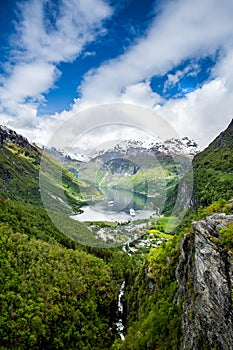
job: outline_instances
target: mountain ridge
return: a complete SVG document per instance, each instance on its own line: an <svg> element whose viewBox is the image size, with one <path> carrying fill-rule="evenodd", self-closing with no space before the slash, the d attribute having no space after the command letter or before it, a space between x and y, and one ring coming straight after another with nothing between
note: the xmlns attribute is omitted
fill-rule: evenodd
<svg viewBox="0 0 233 350"><path fill-rule="evenodd" d="M219 196L225 199L228 199L233 196L233 119L232 120L225 130L220 133L220 135L215 138L205 150L195 156L193 160L194 188L193 203L196 208L202 205L206 206L215 200L218 200Z"/></svg>
<svg viewBox="0 0 233 350"><path fill-rule="evenodd" d="M119 154L119 156L123 156L128 155L134 151L143 152L149 152L153 153L158 152L163 153L169 155L184 155L192 157L200 151L198 146L196 142L192 140L187 137L183 137L179 139L172 138L164 141L151 139L147 140L135 140L133 139L123 140L117 143L113 146L97 151L90 155L86 151L85 153L80 150L78 152L69 148L66 150L62 149L57 149L54 147L49 148L45 147L45 150L61 159L67 159L75 161L86 162L92 161L109 153L115 154Z"/></svg>
<svg viewBox="0 0 233 350"><path fill-rule="evenodd" d="M1 166L0 198L1 282L0 307L2 311L0 317L0 347L4 350L16 348L22 350L26 348L62 349L67 345L70 349L123 350L178 350L183 350L187 348L212 350L217 349L231 350L232 338L232 304L231 295L233 283L231 273L233 250L233 236L232 141L232 123L211 144L207 149L195 156L193 161L194 179L194 205L183 223L174 232L170 240L151 250L148 255L129 255L120 249L96 249L79 245L54 228L41 204L33 205L24 203L25 200L34 202L33 192L26 192L17 198L14 190L24 182L28 191L29 179L34 176L33 183L37 185L40 156L34 147L28 148L17 144L25 141L14 134L11 140L4 136L0 146ZM114 328L116 317L114 313L117 307L118 291L125 279L125 291L122 301L124 307L125 339L123 343ZM13 178L14 188L8 186ZM150 232L159 229L157 224ZM61 216L61 225L66 224ZM16 137L15 142L10 141Z"/></svg>
<svg viewBox="0 0 233 350"><path fill-rule="evenodd" d="M48 196L53 198L54 205L61 205L61 200L55 198L60 186L63 188L67 201L71 206L74 211L78 211L86 198L83 198L83 195L88 194L88 191L97 197L101 197L97 190L90 186L74 178L73 174L66 169L58 162L43 150L34 144L32 144L24 137L12 130L1 126L0 131L0 195L4 198L9 198L13 200L28 202L37 205L42 205L41 198L41 191L39 177L41 169L41 159L45 160L48 168L54 169L59 169L62 174L62 184L55 183L53 176L46 182ZM80 193L80 187L83 187L82 197Z"/></svg>

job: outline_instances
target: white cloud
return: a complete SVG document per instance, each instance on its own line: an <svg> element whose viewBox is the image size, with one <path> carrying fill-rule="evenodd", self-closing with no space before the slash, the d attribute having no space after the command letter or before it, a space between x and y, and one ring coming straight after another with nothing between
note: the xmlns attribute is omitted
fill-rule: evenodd
<svg viewBox="0 0 233 350"><path fill-rule="evenodd" d="M58 8L53 1L39 0L30 0L25 2L20 2L20 17L16 27L16 33L11 39L11 44L12 48L10 60L6 65L6 73L0 82L0 106L4 114L0 115L2 122L6 120L6 111L9 115L8 124L19 129L20 127L31 128L38 126L41 122L37 116L37 106L39 101L43 102L43 94L53 87L61 72L55 67L61 62L73 61L82 51L84 46L89 42L95 39L97 35L102 33L103 29L102 21L111 14L111 8L102 0L79 0L78 3L74 0L63 0L58 2Z"/></svg>
<svg viewBox="0 0 233 350"><path fill-rule="evenodd" d="M184 68L183 70L178 70L173 74L167 74L167 79L164 84L164 91L165 91L170 88L171 88L177 84L180 80L182 78L187 75L192 76L196 76L198 72L199 68L198 64L194 63L194 64L192 63Z"/></svg>
<svg viewBox="0 0 233 350"><path fill-rule="evenodd" d="M90 71L84 78L81 89L84 98L97 103L116 100L119 96L122 89L146 79L150 79L154 75L164 74L169 70L187 58L197 55L199 56L213 53L217 49L222 46L227 46L233 34L233 23L232 19L233 7L233 2L230 0L223 0L221 3L217 0L196 1L190 0L182 0L176 1L166 2L162 12L155 20L145 37L142 38L123 55L104 64L96 70Z"/></svg>
<svg viewBox="0 0 233 350"><path fill-rule="evenodd" d="M206 83L203 87L188 94L185 98L168 101L162 107L158 106L154 109L167 118L182 136L187 135L197 140L201 146L206 146L220 131L226 127L231 118L233 110L233 96L232 92L233 80L233 74L229 74L229 70L233 71L232 65L233 57L229 54L233 41L233 23L232 19L233 5L232 0L223 0L221 3L217 0L196 1L188 0L165 2L161 12L152 25L146 36L142 38L123 55L104 64L97 69L91 71L85 76L80 90L83 96L81 106L87 104L91 105L101 103L120 101L140 104L151 108L159 99L153 95L148 82L152 76L165 74L172 68L189 58L199 58L206 55L211 55L219 49L228 57L221 59L213 74L214 80ZM177 83L188 71L184 70L168 76L167 86ZM146 79L147 83L140 83Z"/></svg>
<svg viewBox="0 0 233 350"><path fill-rule="evenodd" d="M27 51L27 59L37 59L37 56L46 61L58 63L62 61L71 61L76 58L86 43L93 40L97 32L102 31L102 20L111 14L110 7L101 0L70 0L62 0L58 9L52 6L52 2L48 2L43 0L31 0L22 5L22 18L17 27L17 34L15 42L16 46L20 35L20 47L15 57L21 59L21 52ZM53 16L55 23L52 24L48 19ZM46 10L50 12L46 15Z"/></svg>
<svg viewBox="0 0 233 350"><path fill-rule="evenodd" d="M171 122L171 123L182 136L188 135L197 141L202 148L206 147L219 133L220 131L224 130L233 118L233 49L228 49L226 55L222 57L213 69L213 80L206 82L203 86L188 94L183 99L172 99L164 104L163 106L156 109L157 113L163 116Z"/></svg>
<svg viewBox="0 0 233 350"><path fill-rule="evenodd" d="M180 136L188 136L197 141L201 148L205 147L223 130L227 127L233 117L233 50L229 50L228 54L222 57L213 70L213 76L211 81L207 81L203 86L191 92L184 97L179 99L171 99L167 101L163 100L155 93L151 89L149 81L128 86L121 94L119 101L127 103L133 103L153 109L159 115L165 118L175 129ZM82 110L91 106L90 100L80 100L76 100L71 113L65 112L65 120ZM180 77L192 70L189 69L184 72L179 72Z"/></svg>
<svg viewBox="0 0 233 350"><path fill-rule="evenodd" d="M23 101L26 97L41 98L41 93L46 92L49 88L53 86L54 82L59 74L54 65L44 62L40 62L35 61L35 62L19 64L13 67L11 75L3 81L3 86L0 90L0 97L3 101L13 99L18 102Z"/></svg>
<svg viewBox="0 0 233 350"><path fill-rule="evenodd" d="M135 42L124 54L103 64L98 68L86 74L79 89L82 95L82 99L75 99L71 110L60 113L39 120L35 114L36 107L31 103L32 120L36 121L37 129L30 133L38 140L46 140L57 124L73 116L79 111L94 105L103 103L116 102L134 103L154 109L168 120L176 129L181 136L190 136L197 140L201 146L207 145L230 121L233 109L233 54L231 50L233 43L233 23L232 19L233 7L233 0L195 0L178 0L162 2L161 10L146 34ZM33 90L36 98L40 97L41 93L53 85L56 78L57 71L52 69L60 61L71 61L81 52L86 42L93 39L96 32L102 32L101 20L112 13L104 1L95 1L95 7L93 4L94 0L84 0L80 1L81 6L79 10L74 6L75 0L63 0L63 9L56 24L56 28L50 24L44 25L43 14L41 2L31 1L23 8L24 19L18 29L23 49L27 51L27 58L30 62L21 61L21 51L17 51L15 58L22 64L38 62L38 57L45 63L48 71L47 79L42 80L35 78ZM213 54L219 49L223 54L213 72L212 81L206 82L203 86L188 94L183 98L165 102L150 88L150 80L152 76L163 75L187 59L198 58ZM168 75L167 85L176 84L187 71L180 71L173 75ZM192 70L187 73L195 74ZM162 102L162 106L155 105ZM15 73L13 69L12 80ZM23 90L28 91L26 86Z"/></svg>
<svg viewBox="0 0 233 350"><path fill-rule="evenodd" d="M183 136L187 135L197 141L200 147L205 147L218 135L220 131L224 130L233 117L233 93L227 89L223 79L218 78L207 83L200 88L192 92L182 99L170 100L163 106L156 109L156 112L167 119L175 128L179 134Z"/></svg>
<svg viewBox="0 0 233 350"><path fill-rule="evenodd" d="M164 91L165 91L169 88L173 87L184 75L182 71L178 70L175 74L168 74L167 76L167 80L165 82L164 87Z"/></svg>
<svg viewBox="0 0 233 350"><path fill-rule="evenodd" d="M37 110L34 106L29 104L25 104L15 103L12 100L11 106L10 104L9 109L12 113L13 114L18 114L16 115L21 117L19 118L12 118L11 121L11 126L14 128L23 130L27 129L29 131L38 127L39 121L37 117Z"/></svg>
<svg viewBox="0 0 233 350"><path fill-rule="evenodd" d="M132 103L140 105L148 108L152 108L158 103L162 101L162 98L157 93L153 92L150 86L150 81L145 81L147 82L143 82L129 86L127 86L125 90L122 94L121 97L121 101L125 103Z"/></svg>

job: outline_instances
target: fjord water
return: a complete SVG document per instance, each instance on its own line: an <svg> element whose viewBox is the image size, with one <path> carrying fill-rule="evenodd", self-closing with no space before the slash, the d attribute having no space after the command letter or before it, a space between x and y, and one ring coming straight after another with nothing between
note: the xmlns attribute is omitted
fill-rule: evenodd
<svg viewBox="0 0 233 350"><path fill-rule="evenodd" d="M105 196L104 200L100 201L96 203L89 203L89 205L82 207L83 213L75 216L75 219L82 221L109 221L126 222L133 219L144 219L148 218L152 216L157 216L159 211L158 207L160 206L158 199L149 197L138 193L120 189L105 188L101 190ZM130 215L130 209L133 209L135 212L135 216Z"/></svg>

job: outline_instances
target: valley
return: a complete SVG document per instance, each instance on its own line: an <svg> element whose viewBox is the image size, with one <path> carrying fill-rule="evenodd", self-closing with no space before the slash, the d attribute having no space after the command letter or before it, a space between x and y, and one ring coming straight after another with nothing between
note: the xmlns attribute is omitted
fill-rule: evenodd
<svg viewBox="0 0 233 350"><path fill-rule="evenodd" d="M156 247L165 242L173 238L172 232L176 225L178 220L176 217L160 217L158 218L142 219L124 223L103 221L92 221L94 222L87 221L86 224L98 240L109 246L121 246L123 251L127 253L129 256L135 253L148 253L150 249Z"/></svg>
<svg viewBox="0 0 233 350"><path fill-rule="evenodd" d="M1 0L0 5L0 224L0 350L233 350L233 0Z"/></svg>
<svg viewBox="0 0 233 350"><path fill-rule="evenodd" d="M112 149L81 162L56 150L45 152L8 128L1 128L0 162L0 241L1 288L0 299L0 348L4 350L13 349L38 349L122 350L203 349L219 349L230 350L232 342L233 319L232 296L233 233L232 228L233 200L232 153L233 121L206 150L197 154L188 154L169 155L165 146L152 145L148 150L144 146L130 143L113 156ZM193 191L186 213L182 212L183 201L177 199L186 197L191 161L193 166ZM178 201L176 216L171 208ZM217 326L219 316L224 332ZM59 153L59 158L55 157L52 153Z"/></svg>
<svg viewBox="0 0 233 350"><path fill-rule="evenodd" d="M175 187L180 178L184 176L190 166L193 156L198 153L198 146L191 140L185 138L181 140L172 139L165 142L158 142L155 140L149 144L130 140L119 143L111 148L102 150L86 159L82 154L73 153L63 150L58 151L54 149L47 151L61 161L65 167L81 180L103 190L107 188L118 189L134 192L139 194L158 199L158 201L166 196L166 191ZM85 161L80 161L80 159L85 159Z"/></svg>

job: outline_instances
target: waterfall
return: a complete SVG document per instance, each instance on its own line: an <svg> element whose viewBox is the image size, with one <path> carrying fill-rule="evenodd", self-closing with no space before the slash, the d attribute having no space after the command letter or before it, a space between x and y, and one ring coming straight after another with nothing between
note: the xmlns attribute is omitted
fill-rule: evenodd
<svg viewBox="0 0 233 350"><path fill-rule="evenodd" d="M118 305L117 303L118 308L118 312L119 316L118 321L116 324L117 329L118 333L121 338L122 342L125 339L123 331L124 331L123 318L123 307L122 298L124 294L125 282L126 281L123 281L120 287L120 290L118 296Z"/></svg>

